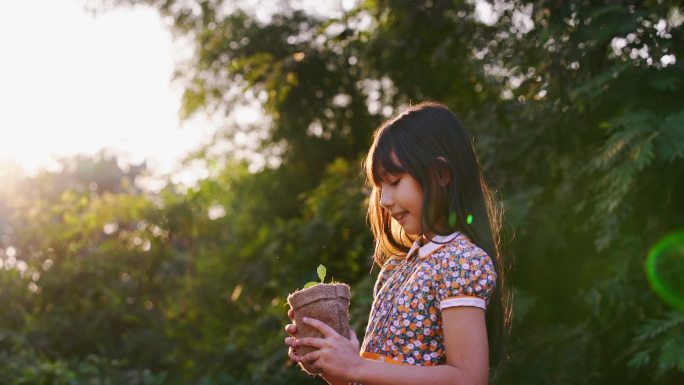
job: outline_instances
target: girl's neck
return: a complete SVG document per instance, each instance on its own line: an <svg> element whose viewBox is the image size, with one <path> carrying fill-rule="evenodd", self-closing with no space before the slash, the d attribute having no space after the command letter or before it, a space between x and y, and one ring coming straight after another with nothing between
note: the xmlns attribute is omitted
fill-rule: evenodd
<svg viewBox="0 0 684 385"><path fill-rule="evenodd" d="M434 235L426 234L428 235L425 234L421 235L417 238L420 245L422 246L430 242L431 239L433 239Z"/></svg>

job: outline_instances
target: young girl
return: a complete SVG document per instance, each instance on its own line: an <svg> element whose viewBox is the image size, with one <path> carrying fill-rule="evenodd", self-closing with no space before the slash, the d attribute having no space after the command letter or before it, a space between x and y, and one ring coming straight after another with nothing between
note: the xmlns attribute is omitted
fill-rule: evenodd
<svg viewBox="0 0 684 385"><path fill-rule="evenodd" d="M507 292L503 284L503 264L498 248L499 221L492 198L481 174L470 138L460 120L442 104L426 102L414 106L382 124L376 132L365 162L367 176L373 187L368 210L368 214L375 241L375 261L381 268L374 290L374 299L365 336L361 347L354 333L347 340L321 321L305 318L304 322L320 331L324 338L295 338L296 326L287 324L289 356L294 362L306 362L322 370L322 377L331 384L361 383L365 385L442 384L487 384L490 367L496 366L502 357L502 340L509 316ZM312 346L318 349L303 356L297 356L292 349L300 345Z"/></svg>

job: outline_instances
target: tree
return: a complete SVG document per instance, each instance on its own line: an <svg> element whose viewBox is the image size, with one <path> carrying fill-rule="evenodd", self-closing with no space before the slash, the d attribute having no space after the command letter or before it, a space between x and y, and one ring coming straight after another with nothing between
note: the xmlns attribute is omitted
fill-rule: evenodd
<svg viewBox="0 0 684 385"><path fill-rule="evenodd" d="M324 262L335 278L353 284L352 325L360 332L364 327L374 275L369 273L372 244L363 216L367 191L358 166L378 122L408 103L432 97L451 105L468 126L489 179L497 188L506 209L506 247L514 290L514 318L509 360L495 374L492 383L635 383L678 384L684 375L681 360L683 325L681 310L670 309L652 293L642 267L649 249L662 236L681 227L684 146L682 10L676 2L550 1L366 1L337 18L323 19L286 6L269 20L261 20L238 3L218 1L116 0L94 2L114 6L144 4L157 8L171 23L173 31L196 41L196 55L177 72L186 89L183 110L186 117L203 109L227 113L239 103L262 103L270 127L225 127L225 137L259 131L261 152L281 157L280 165L252 171L232 154L211 155L211 148L198 151L213 167L211 176L186 191L171 184L158 196L144 196L136 190L89 191L90 179L56 188L32 188L34 197L0 200L2 249L14 244L29 271L40 268L50 248L54 266L34 283L43 290L40 298L24 289L33 276L13 268L2 272L4 307L18 310L0 319L11 352L30 360L6 360L16 366L0 368L8 383L22 377L20 368L39 367L38 373L83 379L94 370L104 379L135 377L139 383L321 383L288 366L282 343L286 294L313 278L316 264ZM83 313L119 331L113 338L73 316ZM45 326L60 321L59 333L72 333L75 338L64 341ZM35 186L48 186L55 177L46 173ZM61 303L61 312L47 314L48 303ZM29 250L43 255L34 261L24 257ZM117 226L109 235L102 231L116 219ZM99 351L92 352L90 341L99 341ZM111 299L106 304L98 303L99 294ZM134 311L124 304L133 297ZM490 4L490 14L477 11Z"/></svg>

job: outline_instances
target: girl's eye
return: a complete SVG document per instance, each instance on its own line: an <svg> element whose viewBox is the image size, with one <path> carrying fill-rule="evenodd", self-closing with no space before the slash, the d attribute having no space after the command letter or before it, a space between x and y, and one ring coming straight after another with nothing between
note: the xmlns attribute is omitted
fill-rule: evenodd
<svg viewBox="0 0 684 385"><path fill-rule="evenodd" d="M391 184L389 185L394 186L398 185L401 179L402 178L398 178L393 181L389 183Z"/></svg>

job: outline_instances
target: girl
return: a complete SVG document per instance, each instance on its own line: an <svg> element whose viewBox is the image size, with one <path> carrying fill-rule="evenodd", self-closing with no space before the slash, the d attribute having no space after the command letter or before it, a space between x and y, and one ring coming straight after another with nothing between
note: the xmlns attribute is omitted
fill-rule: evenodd
<svg viewBox="0 0 684 385"><path fill-rule="evenodd" d="M481 174L470 138L460 120L442 104L426 102L414 106L382 124L377 130L365 161L367 177L373 186L367 214L375 237L375 261L381 268L374 290L374 299L365 336L361 347L354 333L347 340L321 321L305 318L304 322L319 330L324 338L295 338L296 326L287 324L289 356L294 362L307 362L322 370L322 377L331 384L361 383L365 385L442 384L487 384L490 366L497 366L502 356L503 335L510 314L503 277L503 263L498 248L499 219L492 198ZM312 346L318 349L303 356L297 356L292 349L300 345Z"/></svg>

